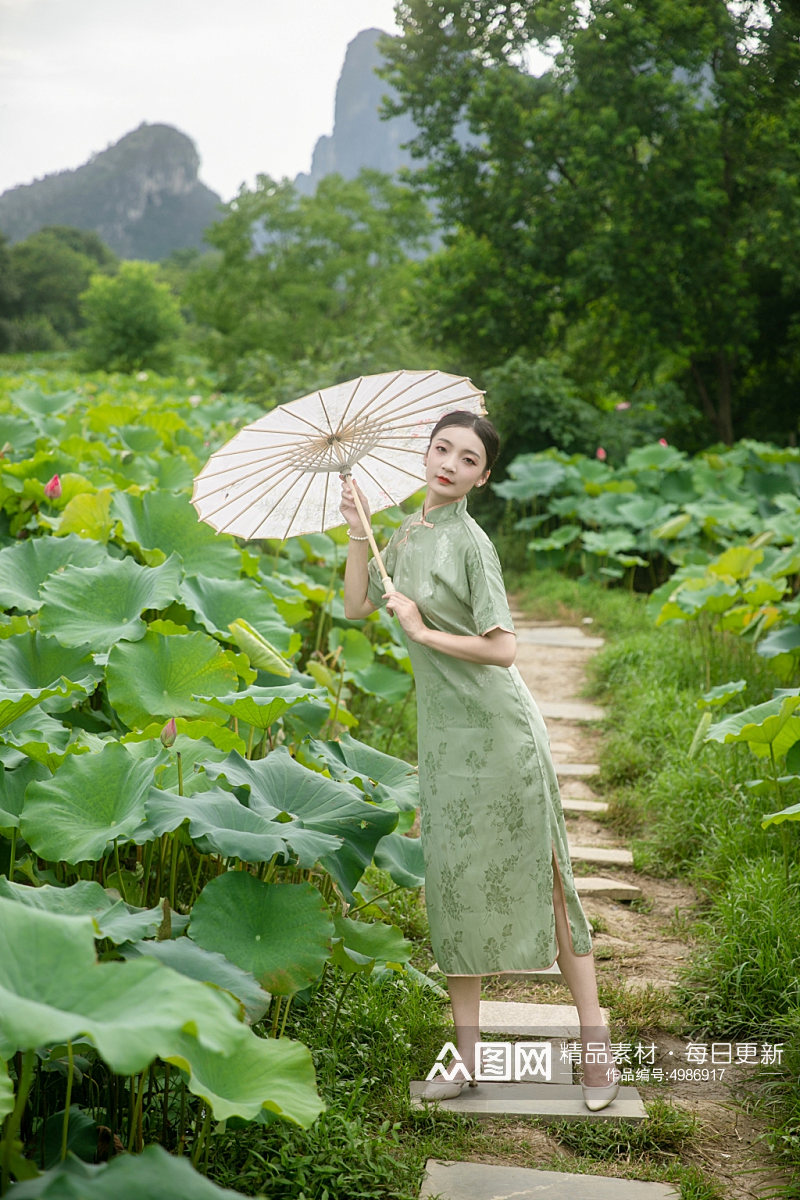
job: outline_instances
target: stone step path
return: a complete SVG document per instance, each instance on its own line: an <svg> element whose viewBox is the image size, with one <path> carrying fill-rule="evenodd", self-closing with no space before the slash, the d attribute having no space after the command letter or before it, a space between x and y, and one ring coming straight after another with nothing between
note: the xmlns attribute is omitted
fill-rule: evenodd
<svg viewBox="0 0 800 1200"><path fill-rule="evenodd" d="M638 1091L632 1087L621 1087L614 1101L607 1108L592 1113L584 1105L581 1085L571 1084L511 1082L480 1083L477 1088L465 1088L456 1099L428 1101L421 1095L426 1081L412 1081L410 1085L411 1107L417 1109L436 1107L442 1110L480 1119L513 1116L534 1116L552 1120L581 1121L644 1121L647 1114Z"/></svg>
<svg viewBox="0 0 800 1200"><path fill-rule="evenodd" d="M580 1028L576 1007L499 1001L481 1001L480 1026L483 1034L508 1034L508 1040L551 1041L549 1082L488 1082L464 1091L455 1100L430 1102L422 1098L425 1081L411 1082L411 1107L429 1110L432 1105L479 1119L532 1116L571 1121L644 1121L647 1114L637 1089L623 1086L611 1106L593 1114L585 1107L580 1086L572 1082L572 1065L561 1061L559 1040L580 1041ZM663 1184L468 1162L453 1163L428 1160L420 1198L435 1197L447 1200L579 1200L678 1200L678 1191ZM575 670L605 642L579 628L531 621L516 613L514 617L518 641L517 667L530 687L536 676L536 666L547 647L570 651L571 673L567 686L581 686ZM561 736L554 729L555 752L570 756L573 747L587 744L573 726L604 721L605 710L575 697L549 697L536 699L545 721L563 723ZM565 815L598 816L608 812L608 805L596 798L587 782L599 774L597 763L575 760L556 762ZM570 861L614 868L632 867L632 855L627 848L570 842ZM640 888L619 878L575 876L578 895L628 901L642 896ZM519 973L530 979L553 977L558 965L544 972Z"/></svg>
<svg viewBox="0 0 800 1200"><path fill-rule="evenodd" d="M452 1162L429 1158L420 1194L421 1200L431 1200L435 1197L441 1200L679 1200L679 1192L670 1185L660 1183L529 1169L480 1163Z"/></svg>
<svg viewBox="0 0 800 1200"><path fill-rule="evenodd" d="M570 860L610 866L633 866L633 857L630 850L620 847L598 847L574 845L569 843Z"/></svg>

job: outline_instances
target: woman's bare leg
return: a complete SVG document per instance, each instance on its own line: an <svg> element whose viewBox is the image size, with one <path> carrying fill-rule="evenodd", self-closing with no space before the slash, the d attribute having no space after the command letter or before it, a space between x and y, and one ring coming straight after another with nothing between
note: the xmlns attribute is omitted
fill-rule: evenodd
<svg viewBox="0 0 800 1200"><path fill-rule="evenodd" d="M451 1002L456 1033L458 1051L470 1076L474 1075L475 1063L475 1045L480 1039L479 1016L481 976L447 976L447 984Z"/></svg>
<svg viewBox="0 0 800 1200"><path fill-rule="evenodd" d="M565 901L559 872L554 858L553 869L554 882L553 897L558 954L557 960L561 973L571 992L578 1012L583 1048L583 1082L589 1086L605 1086L611 1082L609 1075L612 1065L609 1054L608 1060L603 1062L604 1054L594 1054L589 1044L596 1048L598 1043L610 1046L610 1036L603 1017L599 1002L593 954L576 955L572 947ZM596 1057L602 1061L595 1062Z"/></svg>

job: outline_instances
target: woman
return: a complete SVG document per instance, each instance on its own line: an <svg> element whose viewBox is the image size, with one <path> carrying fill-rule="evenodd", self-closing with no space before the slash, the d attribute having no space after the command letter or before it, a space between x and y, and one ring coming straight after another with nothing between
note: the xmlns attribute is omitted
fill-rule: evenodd
<svg viewBox="0 0 800 1200"><path fill-rule="evenodd" d="M354 501L351 480L343 479L341 511L347 521L350 540L345 575L345 611L348 619L362 619L383 603L395 614L407 637L417 686L421 835L426 867L425 893L434 953L447 979L461 1057L470 1076L474 1071L481 975L541 969L557 961L578 1008L584 1052L584 1100L593 1112L610 1104L619 1090L598 998L589 927L574 886L558 787L542 717L513 663L517 647L498 558L491 541L465 510L469 491L486 484L499 449L498 433L487 419L459 411L444 416L435 427L424 459L427 490L421 512L407 518L391 538L383 559L397 591L386 592L375 561L369 562L366 535ZM458 1096L463 1083L429 1082L424 1095L435 1100ZM368 519L365 496L358 492Z"/></svg>

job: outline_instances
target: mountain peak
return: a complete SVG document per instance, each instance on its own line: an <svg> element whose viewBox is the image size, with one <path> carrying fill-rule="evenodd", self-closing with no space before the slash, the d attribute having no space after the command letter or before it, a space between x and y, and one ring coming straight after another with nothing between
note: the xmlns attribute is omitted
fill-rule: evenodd
<svg viewBox="0 0 800 1200"><path fill-rule="evenodd" d="M0 195L0 229L13 242L20 241L45 225L57 224L95 231L113 251L125 258L158 259L176 249L202 245L203 230L217 218L220 198L199 180L200 157L192 139L171 125L143 123L77 169L50 174L31 184L18 186Z"/></svg>

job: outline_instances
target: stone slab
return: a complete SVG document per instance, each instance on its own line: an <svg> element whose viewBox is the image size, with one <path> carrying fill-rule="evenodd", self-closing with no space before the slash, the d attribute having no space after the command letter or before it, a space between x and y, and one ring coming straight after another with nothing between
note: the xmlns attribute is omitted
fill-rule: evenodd
<svg viewBox="0 0 800 1200"><path fill-rule="evenodd" d="M583 722L596 722L603 721L606 716L605 710L598 706L587 702L579 701L567 701L559 702L555 701L539 700L537 704L544 719Z"/></svg>
<svg viewBox="0 0 800 1200"><path fill-rule="evenodd" d="M573 845L569 842L569 851L571 860L606 865L633 866L633 857L631 851L624 848L608 847L597 847Z"/></svg>
<svg viewBox="0 0 800 1200"><path fill-rule="evenodd" d="M515 619L515 628L518 641L525 643L550 647L595 650L600 649L605 644L603 637L587 635L577 628L569 626L537 626L524 623Z"/></svg>
<svg viewBox="0 0 800 1200"><path fill-rule="evenodd" d="M566 796L562 793L561 800L563 810L565 814L571 813L578 814L594 814L598 815L608 813L608 803L601 801L594 801Z"/></svg>
<svg viewBox="0 0 800 1200"><path fill-rule="evenodd" d="M581 897L598 897L615 900L628 901L640 898L642 894L641 890L638 886L621 881L598 877L584 876L586 877L575 876L576 890Z"/></svg>
<svg viewBox="0 0 800 1200"><path fill-rule="evenodd" d="M568 763L558 762L554 764L556 772L559 778L588 778L599 774L599 767L597 764L585 763Z"/></svg>
<svg viewBox="0 0 800 1200"><path fill-rule="evenodd" d="M580 1085L517 1083L481 1083L476 1089L466 1088L454 1100L426 1101L421 1096L426 1081L412 1081L410 1085L411 1106L418 1109L429 1108L435 1105L443 1110L482 1119L488 1119L505 1116L535 1116L555 1120L580 1121L644 1121L647 1114L638 1091L631 1087L621 1087L615 1099L608 1107L597 1112L589 1112L583 1101Z"/></svg>
<svg viewBox="0 0 800 1200"><path fill-rule="evenodd" d="M495 1001L481 1000L480 1005L480 1030L485 1033L507 1034L511 1036L550 1039L556 1038L574 1040L580 1037L580 1025L576 1006L564 1004L543 1004L515 1001ZM609 1020L608 1010L601 1009L605 1022Z"/></svg>
<svg viewBox="0 0 800 1200"><path fill-rule="evenodd" d="M437 1197L446 1200L679 1200L679 1192L669 1184L620 1179L612 1177L545 1171L509 1166L499 1166L482 1163L456 1162L428 1159L419 1200Z"/></svg>

